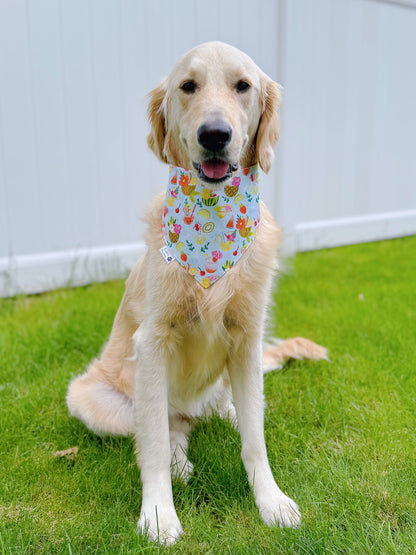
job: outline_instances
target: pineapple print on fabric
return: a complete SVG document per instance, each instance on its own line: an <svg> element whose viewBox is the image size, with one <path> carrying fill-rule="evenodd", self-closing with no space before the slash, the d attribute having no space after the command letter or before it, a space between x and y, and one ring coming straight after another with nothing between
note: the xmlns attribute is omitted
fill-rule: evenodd
<svg viewBox="0 0 416 555"><path fill-rule="evenodd" d="M260 224L259 182L259 173L257 164L237 173L228 186L216 188L210 187L201 182L195 172L174 166L169 167L169 183L167 191L162 226L165 242L175 259L205 288L209 287L235 265L255 238Z"/></svg>

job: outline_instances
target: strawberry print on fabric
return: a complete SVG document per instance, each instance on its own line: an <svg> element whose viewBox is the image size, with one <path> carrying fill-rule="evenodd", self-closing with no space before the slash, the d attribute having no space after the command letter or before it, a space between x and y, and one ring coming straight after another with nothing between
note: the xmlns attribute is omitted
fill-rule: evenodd
<svg viewBox="0 0 416 555"><path fill-rule="evenodd" d="M237 173L229 184L224 187L215 188L205 185L193 171L173 166L169 166L169 180L162 224L164 239L172 254L182 267L196 279L204 288L208 288L236 264L255 238L260 224L259 188L258 187L259 175L258 164Z"/></svg>

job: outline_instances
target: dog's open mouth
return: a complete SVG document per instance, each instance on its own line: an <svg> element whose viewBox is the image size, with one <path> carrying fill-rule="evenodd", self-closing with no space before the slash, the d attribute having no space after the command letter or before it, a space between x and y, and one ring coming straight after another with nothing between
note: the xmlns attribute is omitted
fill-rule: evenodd
<svg viewBox="0 0 416 555"><path fill-rule="evenodd" d="M220 183L230 178L234 172L238 169L238 166L223 160L213 158L200 163L193 162L194 167L198 172L199 178L205 181L212 183Z"/></svg>

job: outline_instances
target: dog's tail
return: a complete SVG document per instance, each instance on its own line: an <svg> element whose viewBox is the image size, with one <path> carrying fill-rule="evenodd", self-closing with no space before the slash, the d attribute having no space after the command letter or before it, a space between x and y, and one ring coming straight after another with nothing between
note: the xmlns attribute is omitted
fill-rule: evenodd
<svg viewBox="0 0 416 555"><path fill-rule="evenodd" d="M281 369L285 362L290 359L308 359L317 361L320 360L329 360L327 349L305 338L297 337L284 340L276 339L272 339L264 345L263 352L263 374L274 370Z"/></svg>

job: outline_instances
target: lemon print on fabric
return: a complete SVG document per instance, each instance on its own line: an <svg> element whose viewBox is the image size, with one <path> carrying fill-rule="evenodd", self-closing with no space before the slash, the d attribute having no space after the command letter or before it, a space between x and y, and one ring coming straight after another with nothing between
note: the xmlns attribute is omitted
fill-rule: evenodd
<svg viewBox="0 0 416 555"><path fill-rule="evenodd" d="M207 209L202 209L198 211L197 215L207 220L208 219L210 218L210 211Z"/></svg>

